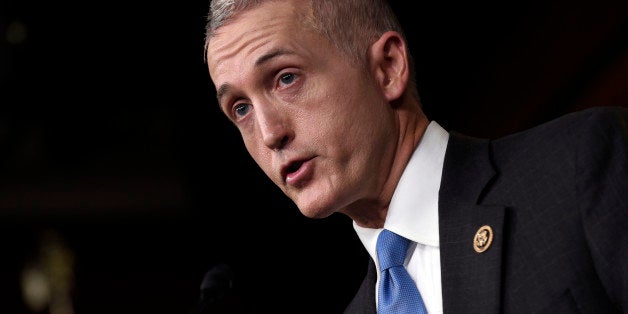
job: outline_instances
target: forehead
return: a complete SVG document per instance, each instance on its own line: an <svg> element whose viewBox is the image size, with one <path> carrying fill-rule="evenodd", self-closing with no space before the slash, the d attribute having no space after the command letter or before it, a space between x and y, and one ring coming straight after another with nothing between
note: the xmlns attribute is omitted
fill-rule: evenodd
<svg viewBox="0 0 628 314"><path fill-rule="evenodd" d="M290 45L306 36L305 31L312 33L312 29L304 27L309 19L307 1L285 1L268 1L235 15L231 20L216 31L215 35L209 42L207 48L207 60L211 75L220 72L222 68L227 68L232 72L236 64L243 64L247 58L255 58L270 49L277 49L276 45Z"/></svg>

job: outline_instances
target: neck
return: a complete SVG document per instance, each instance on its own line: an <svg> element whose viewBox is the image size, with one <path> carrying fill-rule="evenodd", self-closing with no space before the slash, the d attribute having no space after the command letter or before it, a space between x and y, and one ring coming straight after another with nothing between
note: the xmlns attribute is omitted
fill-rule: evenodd
<svg viewBox="0 0 628 314"><path fill-rule="evenodd" d="M420 109L408 111L400 108L397 116L399 128L398 139L398 143L395 150L394 158L387 177L377 197L372 199L363 199L350 205L343 213L349 216L359 226L369 228L383 228L390 202L399 181L413 153L420 142L430 121Z"/></svg>

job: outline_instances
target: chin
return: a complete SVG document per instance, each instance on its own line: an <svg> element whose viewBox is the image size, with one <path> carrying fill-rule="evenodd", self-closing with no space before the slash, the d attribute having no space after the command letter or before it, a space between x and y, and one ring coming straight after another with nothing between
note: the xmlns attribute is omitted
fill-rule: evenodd
<svg viewBox="0 0 628 314"><path fill-rule="evenodd" d="M321 219L329 217L333 212L334 211L328 210L330 209L325 207L311 206L299 206L300 211L305 217L313 219Z"/></svg>

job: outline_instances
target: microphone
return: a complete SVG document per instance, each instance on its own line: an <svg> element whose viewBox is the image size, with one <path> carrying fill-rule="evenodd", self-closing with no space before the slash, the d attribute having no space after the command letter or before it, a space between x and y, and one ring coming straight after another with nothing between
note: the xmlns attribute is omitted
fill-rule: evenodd
<svg viewBox="0 0 628 314"><path fill-rule="evenodd" d="M233 286L233 271L227 264L221 263L216 265L206 272L200 286L200 300L195 314L201 314L210 313L211 309L219 308L225 305L221 305L221 301L230 293ZM216 313L213 310L212 313Z"/></svg>

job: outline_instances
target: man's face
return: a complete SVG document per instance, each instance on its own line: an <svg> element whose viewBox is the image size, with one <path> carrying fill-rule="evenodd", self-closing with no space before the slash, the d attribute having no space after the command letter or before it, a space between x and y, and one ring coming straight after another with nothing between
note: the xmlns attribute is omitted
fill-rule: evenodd
<svg viewBox="0 0 628 314"><path fill-rule="evenodd" d="M249 153L266 174L298 207L305 216L316 218L326 217L361 199L377 197L388 173L396 143L391 136L395 128L395 115L375 84L364 71L355 66L324 38L308 27L308 9L305 1L270 1L241 14L220 29L208 46L208 64L210 75L216 87L220 107L225 114L238 128ZM242 190L246 190L246 180L242 180Z"/></svg>

